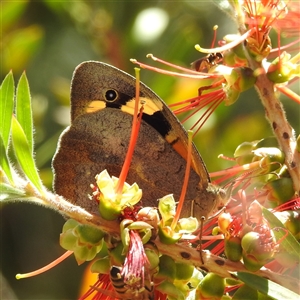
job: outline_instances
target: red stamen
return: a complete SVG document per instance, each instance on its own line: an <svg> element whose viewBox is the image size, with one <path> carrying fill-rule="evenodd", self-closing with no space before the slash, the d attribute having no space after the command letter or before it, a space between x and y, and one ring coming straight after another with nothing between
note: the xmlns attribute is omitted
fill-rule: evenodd
<svg viewBox="0 0 300 300"><path fill-rule="evenodd" d="M172 230L174 230L177 224L184 202L188 184L189 179L191 162L192 142L192 133L190 130L188 133L188 145L187 162L184 180L183 184L179 201L174 218L171 225Z"/></svg>
<svg viewBox="0 0 300 300"><path fill-rule="evenodd" d="M60 263L68 257L73 254L73 251L66 251L63 255L49 264L35 271L29 273L19 274L16 275L16 279L20 279L32 277L40 274L49 270L54 267Z"/></svg>
<svg viewBox="0 0 300 300"><path fill-rule="evenodd" d="M180 77L185 78L196 79L200 79L215 78L220 77L220 75L211 73L210 74L206 73L202 73L194 71L192 71L197 73L195 74L188 74L175 72L169 71L151 66L140 62L135 59L131 59L130 61L135 64L137 64L142 68L146 69L163 74L167 75ZM189 73L193 73L191 71L191 69Z"/></svg>
<svg viewBox="0 0 300 300"><path fill-rule="evenodd" d="M127 175L129 171L129 166L130 166L133 154L137 140L141 121L142 117L143 108L143 104L138 115L139 98L140 84L139 86L140 80L140 78L138 69L134 69L136 70L136 90L135 103L131 135L129 145L124 163L120 174L118 183L116 187L116 192L120 194L122 193L123 188Z"/></svg>
<svg viewBox="0 0 300 300"><path fill-rule="evenodd" d="M213 40L211 46L211 48L213 48L215 44L217 36L217 31L218 27L216 24L213 28L214 33Z"/></svg>
<svg viewBox="0 0 300 300"><path fill-rule="evenodd" d="M276 85L276 89L278 90L282 93L288 97L292 100L299 104L300 104L300 95L298 95L298 94L294 92L286 86L284 85Z"/></svg>

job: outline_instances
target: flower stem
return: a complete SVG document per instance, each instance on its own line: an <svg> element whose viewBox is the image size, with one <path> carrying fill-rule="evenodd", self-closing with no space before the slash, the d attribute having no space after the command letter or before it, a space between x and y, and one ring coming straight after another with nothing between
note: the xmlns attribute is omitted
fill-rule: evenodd
<svg viewBox="0 0 300 300"><path fill-rule="evenodd" d="M266 74L262 74L258 76L255 86L265 110L266 117L269 122L278 141L280 147L285 154L285 162L288 169L293 182L295 192L299 195L300 191L300 154L296 148L296 141L295 132L287 120L285 112L283 108L282 104L276 96L275 93L274 83L273 83L267 78ZM251 61L252 68L256 69L260 66L255 62Z"/></svg>

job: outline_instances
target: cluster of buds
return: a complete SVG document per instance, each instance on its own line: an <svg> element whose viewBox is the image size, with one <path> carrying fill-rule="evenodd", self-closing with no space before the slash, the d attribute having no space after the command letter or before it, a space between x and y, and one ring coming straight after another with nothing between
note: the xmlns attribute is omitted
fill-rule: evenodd
<svg viewBox="0 0 300 300"><path fill-rule="evenodd" d="M96 258L91 267L91 271L99 274L98 281L82 298L83 299L92 292L101 293L106 293L98 287L104 286L116 295L120 294L120 287L126 296L140 298L143 294L156 293L174 298L177 294L178 299L184 299L191 290L198 286L200 273L192 265L177 263L170 257L165 255L160 255L152 241L158 236L163 243L174 244L185 234L193 233L199 226L197 218L183 218L174 223L174 218L176 211L176 204L172 195L168 195L160 199L158 208L142 207L138 205L142 192L136 184L130 186L125 183L122 194L117 195L115 188L118 178L110 177L106 170L96 176L96 186L92 185L93 191L92 199L98 202L100 215L106 220L118 219L120 223L121 240L116 240L109 236L101 240L102 244L98 248L98 253L93 252L89 257ZM75 243L72 239L72 246L65 247L70 239L69 235L74 232L74 227L71 231L70 226L65 225L61 239L61 244L65 249L74 251L75 257L79 261L77 248L79 243L82 248L82 237ZM92 240L87 241L85 248L95 249L98 244L93 244ZM69 221L65 224L75 223L74 219Z"/></svg>
<svg viewBox="0 0 300 300"><path fill-rule="evenodd" d="M277 141L274 136L257 141L249 142L245 142L238 146L234 153L234 157L239 166L246 166L252 177L252 188L261 189L261 194L265 194L264 206L274 208L292 199L295 195L295 193L292 180L285 164L285 155L279 148Z"/></svg>
<svg viewBox="0 0 300 300"><path fill-rule="evenodd" d="M224 234L225 240L225 247L224 251L227 258L233 261L238 261L242 259L246 268L252 271L257 271L268 262L274 255L276 251L276 240L268 222L263 218L262 211L260 204L255 201L249 206L249 216L244 223L242 217L237 216L233 216L229 213L224 213L219 217L218 222L220 231Z"/></svg>

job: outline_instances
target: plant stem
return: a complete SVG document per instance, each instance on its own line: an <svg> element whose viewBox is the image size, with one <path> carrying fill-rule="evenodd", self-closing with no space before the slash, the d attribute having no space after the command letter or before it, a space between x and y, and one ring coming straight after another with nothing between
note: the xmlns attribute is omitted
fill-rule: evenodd
<svg viewBox="0 0 300 300"><path fill-rule="evenodd" d="M180 262L188 263L207 271L212 272L224 278L235 278L235 272L251 272L247 270L241 262L233 262L231 261L212 254L208 251L202 251L203 263L201 261L200 256L200 252L186 243L181 244L167 245L160 242L157 237L154 242L156 245L160 254L165 254L173 258L175 261ZM34 203L40 204L42 203L48 208L54 209L64 216L76 220L82 224L86 224L94 227L116 238L121 240L120 235L120 225L118 220L112 221L108 221L104 219L99 215L95 215L91 214L81 207L71 203L62 197L48 191L46 197L37 197L28 198L32 200L35 198ZM255 272L255 274L271 280L297 293L300 288L300 284L298 280L289 276L278 274L267 269Z"/></svg>
<svg viewBox="0 0 300 300"><path fill-rule="evenodd" d="M296 196L300 196L300 154L296 148L296 141L295 132L288 121L283 107L276 94L276 85L268 79L262 62L257 62L249 53L246 46L244 46L244 53L247 58L249 67L255 72L257 71L264 70L263 72L259 72L255 86L265 110L265 115L277 139L279 146L285 155L285 163L293 182L294 189ZM236 2L235 7L237 15L236 18L237 23L241 36L250 29L246 29L244 11L241 5ZM258 25L257 26L257 35L262 33Z"/></svg>
<svg viewBox="0 0 300 300"><path fill-rule="evenodd" d="M290 175L293 181L294 188L295 192L299 195L300 191L300 154L296 148L296 142L295 131L290 125L286 117L282 104L276 96L274 84L267 78L266 73L258 76L255 86L258 93L265 109L265 113L266 117L269 122L278 141L280 148L284 152L285 156L285 163L288 169ZM251 61L252 68L255 69L258 67L256 62Z"/></svg>

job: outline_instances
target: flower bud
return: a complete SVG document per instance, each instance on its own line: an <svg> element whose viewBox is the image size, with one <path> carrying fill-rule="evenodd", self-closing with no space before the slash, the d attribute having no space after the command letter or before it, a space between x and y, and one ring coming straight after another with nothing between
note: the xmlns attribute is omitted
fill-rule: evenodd
<svg viewBox="0 0 300 300"><path fill-rule="evenodd" d="M226 93L226 97L224 101L225 105L228 106L229 106L235 103L239 97L240 96L240 92L238 90L231 88L232 87L228 85L224 87L224 92Z"/></svg>
<svg viewBox="0 0 300 300"><path fill-rule="evenodd" d="M159 264L159 271L157 275L156 276L157 279L165 280L166 279L174 280L176 276L176 264L174 260L174 259L169 256L165 255L163 255L160 257Z"/></svg>
<svg viewBox="0 0 300 300"><path fill-rule="evenodd" d="M244 142L237 147L234 153L234 157L239 165L242 165L253 162L252 161L254 156L252 151L254 150L256 145L257 141L253 141L255 142Z"/></svg>
<svg viewBox="0 0 300 300"><path fill-rule="evenodd" d="M255 83L257 78L258 77L254 76L253 70L247 67L237 67L239 68L234 68L233 72L237 73L236 74L235 76L236 78L235 82L230 86L240 92L243 92L254 86Z"/></svg>
<svg viewBox="0 0 300 300"><path fill-rule="evenodd" d="M217 300L221 299L224 293L225 287L225 279L213 273L208 273L200 283L197 288L196 291L196 295L199 297L196 299L210 299Z"/></svg>
<svg viewBox="0 0 300 300"><path fill-rule="evenodd" d="M150 264L150 270L153 270L158 267L160 261L158 249L157 249L155 244L149 243L148 243L144 245L145 252L147 257Z"/></svg>
<svg viewBox="0 0 300 300"><path fill-rule="evenodd" d="M243 249L243 258L244 264L247 269L251 271L256 271L260 269L263 265L267 263L270 258L272 258L275 250L273 241L269 241L269 237L266 237L266 234L262 234L252 231L244 235L241 242L241 245Z"/></svg>
<svg viewBox="0 0 300 300"><path fill-rule="evenodd" d="M218 218L218 225L221 231L224 233L226 232L229 225L233 220L231 214L229 213L222 213Z"/></svg>
<svg viewBox="0 0 300 300"><path fill-rule="evenodd" d="M185 297L181 290L172 283L166 280L165 280L158 284L155 289L163 294L167 295L169 300L184 300L185 298Z"/></svg>
<svg viewBox="0 0 300 300"><path fill-rule="evenodd" d="M249 53L257 62L262 62L269 54L272 48L271 45L271 41L269 37L267 35L263 44L261 44L259 43L256 38L250 37L246 40L247 42L246 48L247 47L249 51Z"/></svg>
<svg viewBox="0 0 300 300"><path fill-rule="evenodd" d="M271 207L275 207L284 203L291 199L294 195L295 191L294 190L292 179L287 177L283 177L269 182L263 188L269 192L267 198L270 203Z"/></svg>
<svg viewBox="0 0 300 300"><path fill-rule="evenodd" d="M223 53L223 61L226 65L231 66L237 66L241 65L243 66L247 65L247 60L245 56L245 52L244 47L242 43L239 43L238 45ZM227 43L230 43L240 38L240 36L235 34L229 34L225 36L224 36L223 40Z"/></svg>
<svg viewBox="0 0 300 300"><path fill-rule="evenodd" d="M300 215L299 211L284 211L282 212L275 212L275 216L281 221L287 230L298 240L300 240Z"/></svg>
<svg viewBox="0 0 300 300"><path fill-rule="evenodd" d="M92 260L98 254L101 249L103 245L103 241L104 233L100 230L88 225L83 225L74 220L70 219L64 224L63 231L60 236L60 244L64 249L68 250L73 251L78 264L88 261Z"/></svg>
<svg viewBox="0 0 300 300"><path fill-rule="evenodd" d="M123 247L124 249L122 242L119 242L116 246L116 247L110 250L110 255L112 263L112 265L121 265L123 264L125 259L125 255L123 253Z"/></svg>
<svg viewBox="0 0 300 300"><path fill-rule="evenodd" d="M94 273L105 274L109 274L109 273L111 266L110 260L109 257L106 257L99 259L94 262L91 267L91 272Z"/></svg>
<svg viewBox="0 0 300 300"><path fill-rule="evenodd" d="M267 72L267 76L272 82L277 83L283 83L288 81L292 79L298 72L299 75L299 65L294 64L290 61L291 55L286 52L283 52L280 56L280 58L276 58L270 65Z"/></svg>
<svg viewBox="0 0 300 300"><path fill-rule="evenodd" d="M115 177L108 174L107 170L103 170L100 174L96 175L96 182L100 192L97 201L99 201L99 211L102 217L107 220L113 220L117 219L120 215L125 206L132 206L139 202L142 196L142 191L135 182L131 185L125 182L121 193L116 191L116 187L119 179Z"/></svg>
<svg viewBox="0 0 300 300"><path fill-rule="evenodd" d="M224 251L227 258L232 261L237 261L241 260L242 256L242 254L241 239L238 237L230 237L227 239L225 239L225 247Z"/></svg>
<svg viewBox="0 0 300 300"><path fill-rule="evenodd" d="M193 275L194 267L193 265L184 263L176 263L176 274L175 278L178 280L188 281L192 276Z"/></svg>
<svg viewBox="0 0 300 300"><path fill-rule="evenodd" d="M274 147L262 147L254 150L253 149L253 153L255 156L253 160L254 161L260 161L260 167L268 172L271 172L278 169L284 162L285 156L283 152L279 149Z"/></svg>
<svg viewBox="0 0 300 300"><path fill-rule="evenodd" d="M161 242L165 244L175 244L182 236L183 235L171 229L171 224L173 219L169 219L169 220L165 222L164 227L161 222L161 224L159 224L158 231L158 235Z"/></svg>

